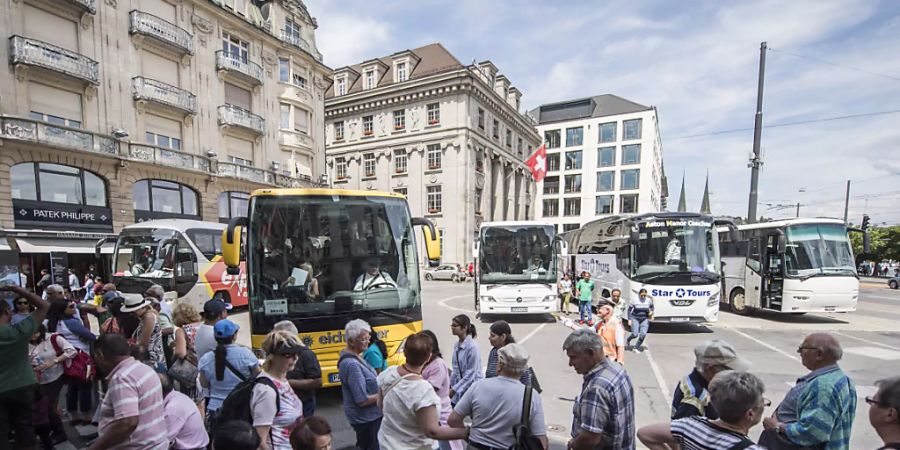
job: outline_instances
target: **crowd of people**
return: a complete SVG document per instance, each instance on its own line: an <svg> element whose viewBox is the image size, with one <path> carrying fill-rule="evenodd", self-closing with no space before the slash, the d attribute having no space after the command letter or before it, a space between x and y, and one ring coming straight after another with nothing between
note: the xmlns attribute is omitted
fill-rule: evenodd
<svg viewBox="0 0 900 450"><path fill-rule="evenodd" d="M290 321L277 323L261 343L262 356L236 343L241 328L228 318L229 305L217 299L206 302L201 312L185 302L169 309L160 287L151 287L144 296L126 296L107 283L102 287L98 304L74 298L57 285L46 286L46 299L18 286L4 286L0 292L14 296L13 304L0 303L0 448L50 448L69 439L59 401L63 389L70 425L95 424L98 430L89 449L198 449L326 450L332 448L332 426L316 412L315 391L322 386L322 373L316 354L299 339L297 327ZM635 393L623 356L632 339L643 340L641 332L626 339L619 317L627 313L633 331L652 315L652 305L642 309L626 304L617 291L599 308L596 327L591 319L576 327L561 345L570 367L584 378L580 391L575 393L568 449L635 449L639 441L649 449L806 449L849 450L857 399L854 382L838 365L843 353L839 341L828 332L808 335L797 349L807 370L774 409L765 395L765 385L728 342L713 339L695 346L695 368L679 381L673 395L670 421L638 427L635 418ZM476 327L467 315L453 316L449 330L456 339L446 361L434 332L426 329L405 338L403 364L389 367L387 349L376 330L360 318L347 322L344 331L345 347L337 359L344 413L360 449L548 449L549 442L540 386L526 349L515 341L510 324L498 320L490 325L488 364L483 368ZM870 423L889 449L900 449L900 376L878 381L877 393L867 398ZM588 275L573 283L577 299L594 289ZM752 428L762 425L758 441L749 439ZM93 331L86 315L95 315L100 329Z"/></svg>

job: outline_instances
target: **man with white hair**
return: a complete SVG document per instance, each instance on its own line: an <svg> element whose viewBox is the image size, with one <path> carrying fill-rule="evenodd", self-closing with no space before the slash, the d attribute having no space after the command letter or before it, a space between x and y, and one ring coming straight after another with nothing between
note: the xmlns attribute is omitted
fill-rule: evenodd
<svg viewBox="0 0 900 450"><path fill-rule="evenodd" d="M602 342L599 335L589 328L582 328L573 332L566 338L563 347L569 359L569 366L584 378L581 394L577 397L573 410L572 438L566 448L578 450L635 450L635 422L633 388L630 378L622 365L609 362L604 354Z"/></svg>
<svg viewBox="0 0 900 450"><path fill-rule="evenodd" d="M708 390L709 383L717 374L726 370L745 371L749 369L749 363L738 357L734 348L727 341L715 339L703 342L694 348L695 360L695 367L692 372L680 381L674 392L672 406L672 420L694 416L703 416L713 420L718 419L719 415L714 405L710 403L710 396Z"/></svg>
<svg viewBox="0 0 900 450"><path fill-rule="evenodd" d="M801 357L802 364L811 372L797 380L796 384L790 389L772 417L765 418L763 424L765 429L759 440L760 445L772 448L780 448L786 442L798 446L823 448L827 450L849 450L851 430L855 414L857 400L854 382L837 365L842 356L842 348L836 338L828 333L815 333L807 336L797 350Z"/></svg>
<svg viewBox="0 0 900 450"><path fill-rule="evenodd" d="M469 437L469 449L489 450L510 448L515 442L513 427L520 422L527 387L520 382L521 375L527 369L529 356L524 347L511 342L498 350L498 376L479 380L470 387L455 406L448 420L448 425L455 428L464 428L464 417L471 417L471 427ZM548 448L548 442L541 399L538 393L532 390L528 428L531 434L539 439L544 449Z"/></svg>
<svg viewBox="0 0 900 450"><path fill-rule="evenodd" d="M870 406L869 413L869 421L885 445L878 450L900 449L900 375L891 378L880 380L876 382L878 390L874 395L865 399Z"/></svg>

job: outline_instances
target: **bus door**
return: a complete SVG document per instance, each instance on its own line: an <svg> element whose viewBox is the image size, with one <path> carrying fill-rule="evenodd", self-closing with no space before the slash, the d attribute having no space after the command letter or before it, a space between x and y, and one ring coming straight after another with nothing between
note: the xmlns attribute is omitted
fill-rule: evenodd
<svg viewBox="0 0 900 450"><path fill-rule="evenodd" d="M762 256L763 252L762 237L757 236L750 239L747 243L747 255L745 265L743 272L744 277L743 282L745 295L744 302L745 307L750 307L755 308L760 306L761 290L763 287L763 281Z"/></svg>
<svg viewBox="0 0 900 450"><path fill-rule="evenodd" d="M775 233L766 236L764 267L763 298L763 305L767 308L780 311L782 310L782 306L784 275L783 269L784 241L783 233Z"/></svg>
<svg viewBox="0 0 900 450"><path fill-rule="evenodd" d="M171 239L162 244L167 246L171 245L175 249L167 249L166 256L174 258L174 275L173 273L174 288L179 298L185 295L197 284L198 278L198 262L194 250L184 237L179 235L178 239Z"/></svg>

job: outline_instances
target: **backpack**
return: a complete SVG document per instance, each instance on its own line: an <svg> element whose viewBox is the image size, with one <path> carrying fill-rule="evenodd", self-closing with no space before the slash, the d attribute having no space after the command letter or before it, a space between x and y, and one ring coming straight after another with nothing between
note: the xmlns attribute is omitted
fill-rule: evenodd
<svg viewBox="0 0 900 450"><path fill-rule="evenodd" d="M96 374L96 368L93 360L89 354L76 348L76 355L65 363L63 367L64 374L82 383L89 382L95 378ZM60 345L57 341L60 335L53 333L50 338L51 343L57 356L63 355L63 351Z"/></svg>
<svg viewBox="0 0 900 450"><path fill-rule="evenodd" d="M252 424L253 420L251 406L252 391L258 383L271 387L276 392L276 416L280 409L280 396L277 389L272 380L264 376L259 376L251 378L246 377L226 360L225 362L226 368L236 375L241 381L227 396L218 410L215 421L211 428L215 430L219 424L224 424L232 420L237 420Z"/></svg>

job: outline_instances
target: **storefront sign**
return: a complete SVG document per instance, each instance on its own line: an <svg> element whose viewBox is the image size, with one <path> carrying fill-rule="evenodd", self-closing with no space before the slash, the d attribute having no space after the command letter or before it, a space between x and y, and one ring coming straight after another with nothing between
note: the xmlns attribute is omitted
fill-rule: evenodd
<svg viewBox="0 0 900 450"><path fill-rule="evenodd" d="M68 253L64 252L51 252L50 254L51 272L53 283L65 287L69 286L68 279Z"/></svg>
<svg viewBox="0 0 900 450"><path fill-rule="evenodd" d="M70 229L101 231L112 231L112 213L110 208L81 205L23 200L13 200L13 213L16 227L22 228L27 227L32 227L60 229Z"/></svg>

